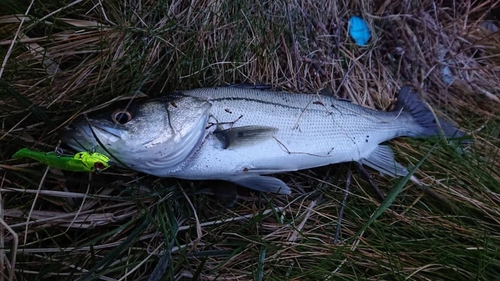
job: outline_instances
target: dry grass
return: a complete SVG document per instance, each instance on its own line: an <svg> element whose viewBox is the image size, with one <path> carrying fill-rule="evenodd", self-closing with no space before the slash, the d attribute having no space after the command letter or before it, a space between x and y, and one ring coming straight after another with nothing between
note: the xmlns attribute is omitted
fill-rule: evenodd
<svg viewBox="0 0 500 281"><path fill-rule="evenodd" d="M0 280L60 279L143 280L163 275L164 280L335 280L339 279L402 280L494 280L500 273L500 172L499 150L500 34L488 32L482 25L490 10L500 7L499 1L374 1L329 1L325 3L310 1L147 1L71 1L20 2L6 1L0 11L0 96L0 154ZM22 146L52 151L58 144L58 129L79 113L117 97L144 93L153 97L174 90L243 82L268 84L294 91L315 92L324 90L366 106L382 109L389 108L400 85L412 84L436 110L448 115L473 135L475 143L463 154L447 144L438 144L416 174L429 188L422 190L408 183L388 208L380 204L363 177L355 171L350 184L346 186L347 171L356 168L346 164L279 176L295 189L290 197L241 191L236 206L227 209L210 196L211 187L224 184L160 179L127 171L115 170L95 175L63 173L9 159ZM392 143L400 161L415 166L433 146L429 142L404 139ZM369 47L357 47L347 35L347 21L352 14L364 16L373 31ZM385 192L402 188L398 180L372 175ZM386 212L368 224L379 206ZM443 68L451 79L449 84L443 80ZM345 186L350 194L344 203ZM342 204L346 206L342 218L340 212ZM341 218L340 233L335 235Z"/></svg>

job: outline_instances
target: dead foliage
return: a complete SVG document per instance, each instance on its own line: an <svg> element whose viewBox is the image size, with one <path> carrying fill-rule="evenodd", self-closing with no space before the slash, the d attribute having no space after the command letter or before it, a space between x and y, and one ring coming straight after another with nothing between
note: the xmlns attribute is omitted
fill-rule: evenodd
<svg viewBox="0 0 500 281"><path fill-rule="evenodd" d="M498 273L500 195L499 132L500 80L498 19L494 17L500 1L269 1L147 1L65 1L55 0L42 2L8 1L0 11L0 120L1 174L0 187L0 280L25 280L37 278L125 280L143 280L163 275L166 279L237 280L321 280L350 279L391 280L400 279L425 280L479 279L492 280ZM80 113L114 99L145 94L154 98L175 90L239 83L270 84L294 92L323 92L380 110L389 109L400 86L410 84L440 113L451 117L474 138L474 143L463 152L444 144L437 147L416 174L429 189L422 190L409 183L388 210L364 231L358 232L380 205L375 194L353 166L340 165L281 175L294 189L292 196L250 193L242 189L235 206L228 208L218 203L209 190L220 183L191 182L157 178L119 169L91 176L50 170L43 166L10 159L15 151L25 146L51 152L58 144L58 130ZM432 147L431 143L406 139L392 142L399 161L414 166ZM367 47L357 46L348 35L347 23L351 14L363 17L371 28L372 37ZM386 193L399 181L374 174L373 179ZM345 200L347 170L355 171Z"/></svg>

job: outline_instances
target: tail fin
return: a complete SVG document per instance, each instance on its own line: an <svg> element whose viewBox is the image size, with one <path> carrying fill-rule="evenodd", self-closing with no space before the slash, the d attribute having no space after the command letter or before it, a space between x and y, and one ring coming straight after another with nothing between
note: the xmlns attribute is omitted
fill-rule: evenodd
<svg viewBox="0 0 500 281"><path fill-rule="evenodd" d="M440 136L442 132L446 138L459 138L464 136L464 133L456 128L452 123L441 118L435 116L426 103L420 99L417 93L413 91L410 87L404 86L399 92L395 110L397 111L401 110L409 112L415 121L422 129L418 132L408 132L408 136L417 137Z"/></svg>

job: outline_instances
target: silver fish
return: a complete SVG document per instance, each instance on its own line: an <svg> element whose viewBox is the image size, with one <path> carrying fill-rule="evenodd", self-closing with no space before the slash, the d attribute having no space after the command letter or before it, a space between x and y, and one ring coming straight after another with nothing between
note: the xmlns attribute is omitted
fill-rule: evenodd
<svg viewBox="0 0 500 281"><path fill-rule="evenodd" d="M460 137L464 134L451 124L441 119L437 119L425 103L408 87L403 87L399 93L398 100L394 110L389 112L372 110L347 101L316 94L299 94L235 87L192 89L161 99L134 103L130 106L96 115L74 123L63 137L63 141L77 151L93 149L112 158L121 165L137 171L162 177L171 177L195 180L225 180L259 191L288 194L292 191L282 180L264 175L293 171L344 162L357 161L390 176L404 176L408 174L407 169L395 161L391 148L380 143L402 136L415 137L439 136L443 134L447 137Z"/></svg>

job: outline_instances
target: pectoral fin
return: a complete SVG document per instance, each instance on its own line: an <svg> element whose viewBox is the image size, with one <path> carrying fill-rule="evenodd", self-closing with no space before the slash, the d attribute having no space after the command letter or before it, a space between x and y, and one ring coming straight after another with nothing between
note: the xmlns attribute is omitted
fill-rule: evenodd
<svg viewBox="0 0 500 281"><path fill-rule="evenodd" d="M278 129L273 127L263 126L244 126L240 127L233 127L228 129L222 130L217 130L213 132L222 143L223 150L229 148L233 149L239 146L243 146L257 143L257 142L271 138Z"/></svg>
<svg viewBox="0 0 500 281"><path fill-rule="evenodd" d="M408 170L399 163L395 161L393 152L391 148L385 145L379 145L369 156L368 158L362 159L361 163L366 165L384 174L389 175L394 177L399 176L405 176L408 174Z"/></svg>
<svg viewBox="0 0 500 281"><path fill-rule="evenodd" d="M291 194L290 188L282 181L276 178L267 176L253 175L243 175L245 176L240 176L230 179L230 181L247 188L263 192L266 192L282 194Z"/></svg>

